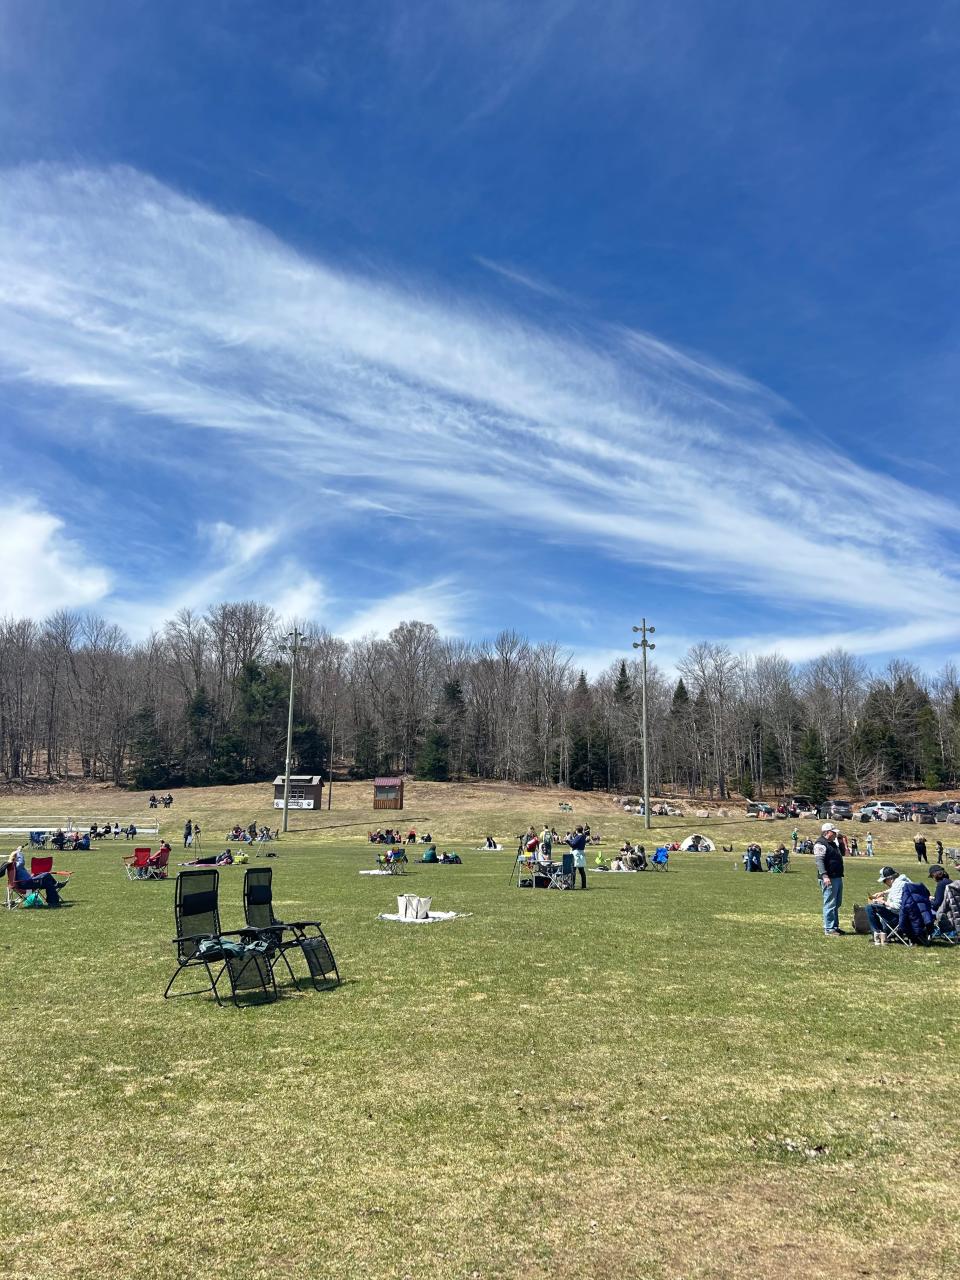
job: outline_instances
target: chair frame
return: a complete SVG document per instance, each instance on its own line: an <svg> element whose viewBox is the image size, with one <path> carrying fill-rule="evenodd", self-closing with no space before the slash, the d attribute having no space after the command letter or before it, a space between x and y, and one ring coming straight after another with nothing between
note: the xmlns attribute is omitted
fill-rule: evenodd
<svg viewBox="0 0 960 1280"><path fill-rule="evenodd" d="M187 992L177 992L176 997L212 992L219 1007L224 1005L217 988L223 974L227 973L234 1005L239 1009L238 991L247 991L247 987L237 985L250 963L254 963L260 979L260 989L264 995L276 1000L279 996L269 953L257 953L249 957L239 969L231 963L234 957L224 951L201 953L199 949L202 942L210 940L217 942L223 939L256 937L261 931L248 927L240 930L224 931L221 926L219 911L219 871L215 866L178 873L176 878L174 909L177 936L172 940L178 951L178 964L165 989L163 999L172 998L171 989L185 969L202 967L206 973L209 985ZM196 927L189 923L193 917L201 918L209 927L196 932L184 933L185 922L190 929ZM201 897L202 903L188 903L190 897ZM219 963L220 967L215 976L212 968ZM265 962L266 974L261 961Z"/></svg>
<svg viewBox="0 0 960 1280"><path fill-rule="evenodd" d="M244 874L243 894L244 916L250 928L273 934L279 957L284 960L295 986L300 990L300 985L285 954L288 950L299 948L305 959L314 989L320 990L333 985L339 985L342 981L334 955L319 921L280 921L273 911L272 882L273 868L261 867L249 867ZM333 965L333 979L325 974L319 979L307 957L307 951L322 942ZM282 936L285 932L292 934L288 940Z"/></svg>
<svg viewBox="0 0 960 1280"><path fill-rule="evenodd" d="M150 848L136 848L132 859L124 858L123 863L128 879L133 880L141 880L146 878L146 872L151 852Z"/></svg>
<svg viewBox="0 0 960 1280"><path fill-rule="evenodd" d="M27 895L31 890L18 888L16 882L16 869L14 863L8 863L6 874L6 896L5 903L6 909L15 909L22 906Z"/></svg>
<svg viewBox="0 0 960 1280"><path fill-rule="evenodd" d="M168 878L168 865L170 853L170 848L159 850L154 860L148 859L143 878L150 880L164 880Z"/></svg>

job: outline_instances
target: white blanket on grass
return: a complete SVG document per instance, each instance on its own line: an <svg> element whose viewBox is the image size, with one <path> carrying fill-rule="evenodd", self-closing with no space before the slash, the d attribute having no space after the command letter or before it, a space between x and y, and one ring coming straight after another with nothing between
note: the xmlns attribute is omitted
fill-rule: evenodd
<svg viewBox="0 0 960 1280"><path fill-rule="evenodd" d="M396 873L384 868L378 868L374 869L368 869L360 870L358 874L369 876L388 876Z"/></svg>
<svg viewBox="0 0 960 1280"><path fill-rule="evenodd" d="M410 916L403 916L397 913L381 913L377 919L408 924L425 924L443 922L459 918L466 918L466 914L452 911L448 912L437 912L431 911L425 918L417 918Z"/></svg>

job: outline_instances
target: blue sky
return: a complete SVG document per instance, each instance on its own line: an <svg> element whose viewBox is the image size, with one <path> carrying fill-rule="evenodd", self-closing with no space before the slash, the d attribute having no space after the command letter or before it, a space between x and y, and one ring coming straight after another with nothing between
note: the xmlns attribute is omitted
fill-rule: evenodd
<svg viewBox="0 0 960 1280"><path fill-rule="evenodd" d="M142 637L179 607L252 596L354 636L415 616L475 638L507 626L570 645L594 668L629 646L629 625L643 613L656 621L664 659L703 637L804 658L840 642L877 662L903 652L930 669L955 653L960 629L957 475L960 5L494 2L335 2L4 0L0 4L0 437L6 496L0 567L0 614L95 608Z"/></svg>

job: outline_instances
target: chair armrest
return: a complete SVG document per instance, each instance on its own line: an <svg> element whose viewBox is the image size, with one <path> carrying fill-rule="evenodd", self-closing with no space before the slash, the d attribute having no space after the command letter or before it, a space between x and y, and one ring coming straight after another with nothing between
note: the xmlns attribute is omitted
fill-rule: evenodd
<svg viewBox="0 0 960 1280"><path fill-rule="evenodd" d="M207 939L216 939L222 935L207 933L190 935L180 935L171 940L173 943L177 943L191 941L199 941Z"/></svg>

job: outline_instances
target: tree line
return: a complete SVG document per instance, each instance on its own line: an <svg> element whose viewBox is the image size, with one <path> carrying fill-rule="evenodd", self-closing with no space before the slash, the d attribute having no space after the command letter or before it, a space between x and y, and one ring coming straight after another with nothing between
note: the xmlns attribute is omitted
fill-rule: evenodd
<svg viewBox="0 0 960 1280"><path fill-rule="evenodd" d="M591 680L558 643L533 643L512 630L480 643L442 636L429 622L402 622L386 636L347 641L311 624L296 656L293 755L296 772L326 773L332 761L338 775L362 778L402 771L437 780L472 777L628 793L638 790L643 762L638 663L624 659ZM82 777L148 788L263 780L283 769L291 657L282 644L286 628L267 605L240 601L180 612L144 642L133 644L120 628L94 615L61 611L44 620L8 619L0 622L0 771L7 780ZM725 799L734 791L756 799L795 790L819 799L837 788L861 795L910 786L955 787L960 779L960 680L951 664L932 677L899 660L878 672L839 648L800 666L776 655L737 655L721 644L703 642L688 649L670 678L653 664L647 681L651 787Z"/></svg>

